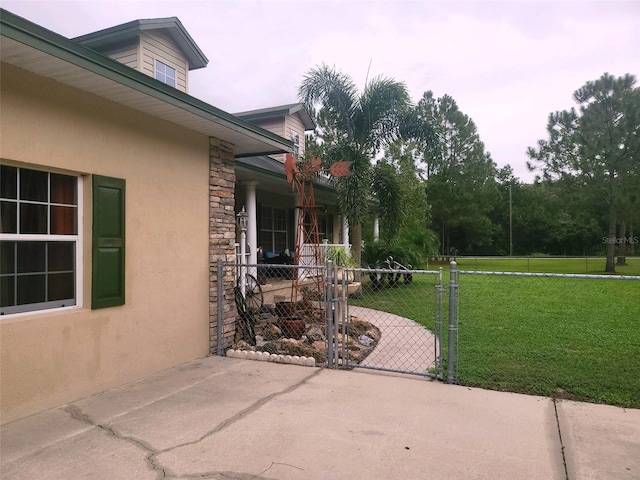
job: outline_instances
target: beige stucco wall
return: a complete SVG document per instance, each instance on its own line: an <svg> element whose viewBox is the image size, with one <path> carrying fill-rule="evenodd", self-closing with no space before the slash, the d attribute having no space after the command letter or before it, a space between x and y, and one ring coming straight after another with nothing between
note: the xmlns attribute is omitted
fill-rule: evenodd
<svg viewBox="0 0 640 480"><path fill-rule="evenodd" d="M63 311L0 317L0 423L5 423L136 379L149 374L207 355L209 342L208 210L209 138L160 121L3 64L0 93L2 114L0 137L0 158L6 163L84 174L84 218L81 222L84 242L83 281L84 295L82 307ZM126 305L92 311L90 307L91 279L91 177L93 173L126 179Z"/></svg>

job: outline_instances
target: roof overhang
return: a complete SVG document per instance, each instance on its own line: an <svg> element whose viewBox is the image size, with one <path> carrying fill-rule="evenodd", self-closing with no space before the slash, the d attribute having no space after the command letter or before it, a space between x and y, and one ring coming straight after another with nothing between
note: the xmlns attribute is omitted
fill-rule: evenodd
<svg viewBox="0 0 640 480"><path fill-rule="evenodd" d="M251 122L257 122L281 117L287 115L291 115L298 114L303 124L306 131L311 131L316 128L316 124L302 103L295 103L279 106L266 108L255 110L236 113L235 115L244 120Z"/></svg>
<svg viewBox="0 0 640 480"><path fill-rule="evenodd" d="M190 130L233 144L236 157L277 154L292 151L292 142L232 115L79 44L0 8L0 60L40 76L48 78L85 92L93 94L126 107L172 123Z"/></svg>

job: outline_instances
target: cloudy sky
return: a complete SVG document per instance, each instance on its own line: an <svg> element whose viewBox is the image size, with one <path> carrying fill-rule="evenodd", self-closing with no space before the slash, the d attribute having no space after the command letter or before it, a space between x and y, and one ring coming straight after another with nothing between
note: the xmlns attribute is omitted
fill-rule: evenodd
<svg viewBox="0 0 640 480"><path fill-rule="evenodd" d="M499 166L511 163L516 175L526 182L534 177L526 168L526 148L546 136L545 127L548 113L573 107L572 92L589 80L595 80L605 72L618 76L628 73L640 74L640 1L426 1L230 0L162 1L142 0L114 1L0 0L1 7L65 36L73 37L137 19L177 16L210 61L208 67L190 73L190 94L226 111L236 112L296 102L298 86L307 70L324 62L350 75L361 89L368 76L384 75L405 82L415 103L429 89L437 96L452 95L461 110L474 120L484 145Z"/></svg>

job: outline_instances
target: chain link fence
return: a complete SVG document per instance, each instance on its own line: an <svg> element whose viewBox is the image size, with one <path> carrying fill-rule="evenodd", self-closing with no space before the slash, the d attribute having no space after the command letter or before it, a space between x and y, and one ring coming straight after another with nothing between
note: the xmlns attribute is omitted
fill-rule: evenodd
<svg viewBox="0 0 640 480"><path fill-rule="evenodd" d="M436 378L447 382L624 405L636 405L640 386L633 372L639 370L637 319L640 312L640 277L628 276L470 271L458 270L455 261L446 270L368 269L339 268L331 265L298 267L284 262L256 265L218 264L219 287L212 294L212 353L267 361L347 369L370 369Z"/></svg>
<svg viewBox="0 0 640 480"><path fill-rule="evenodd" d="M218 268L223 272L233 271L233 292L223 289L218 306L233 298L236 310L234 335L229 337L229 323L224 314L219 316L217 353L266 361L324 366L330 368L362 368L442 378L445 363L442 344L444 325L444 289L442 271L395 269L372 270L339 268L332 265L298 267L283 262L253 265L221 264Z"/></svg>
<svg viewBox="0 0 640 480"><path fill-rule="evenodd" d="M457 271L459 291L456 297L456 325L460 325L460 350L456 348L455 381L461 384L561 398L629 406L638 404L640 389L637 372L640 368L638 321L640 317L640 276L478 271Z"/></svg>

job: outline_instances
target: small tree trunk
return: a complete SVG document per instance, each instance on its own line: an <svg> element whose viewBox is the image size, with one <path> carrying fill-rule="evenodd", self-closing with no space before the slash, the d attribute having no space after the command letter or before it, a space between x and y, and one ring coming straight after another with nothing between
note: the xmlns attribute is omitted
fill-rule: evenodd
<svg viewBox="0 0 640 480"><path fill-rule="evenodd" d="M626 240L627 242L626 233L626 225L624 221L620 225L620 238L621 242L619 244L618 252L617 265L626 265Z"/></svg>
<svg viewBox="0 0 640 480"><path fill-rule="evenodd" d="M609 225L608 240L606 260L605 272L610 273L615 273L615 266L614 261L615 257L616 237L616 225L615 216L613 212L611 212Z"/></svg>
<svg viewBox="0 0 640 480"><path fill-rule="evenodd" d="M636 237L634 237L633 223L631 223L629 227L629 238L631 239L629 248L629 252L631 256L635 256L635 249L637 241Z"/></svg>
<svg viewBox="0 0 640 480"><path fill-rule="evenodd" d="M361 224L357 224L350 227L350 234L352 245L352 255L355 262L358 267L361 267L362 245L362 228Z"/></svg>
<svg viewBox="0 0 640 480"><path fill-rule="evenodd" d="M449 251L450 247L450 232L451 231L447 230L446 238L446 242L445 257L446 262L450 262L450 255Z"/></svg>

